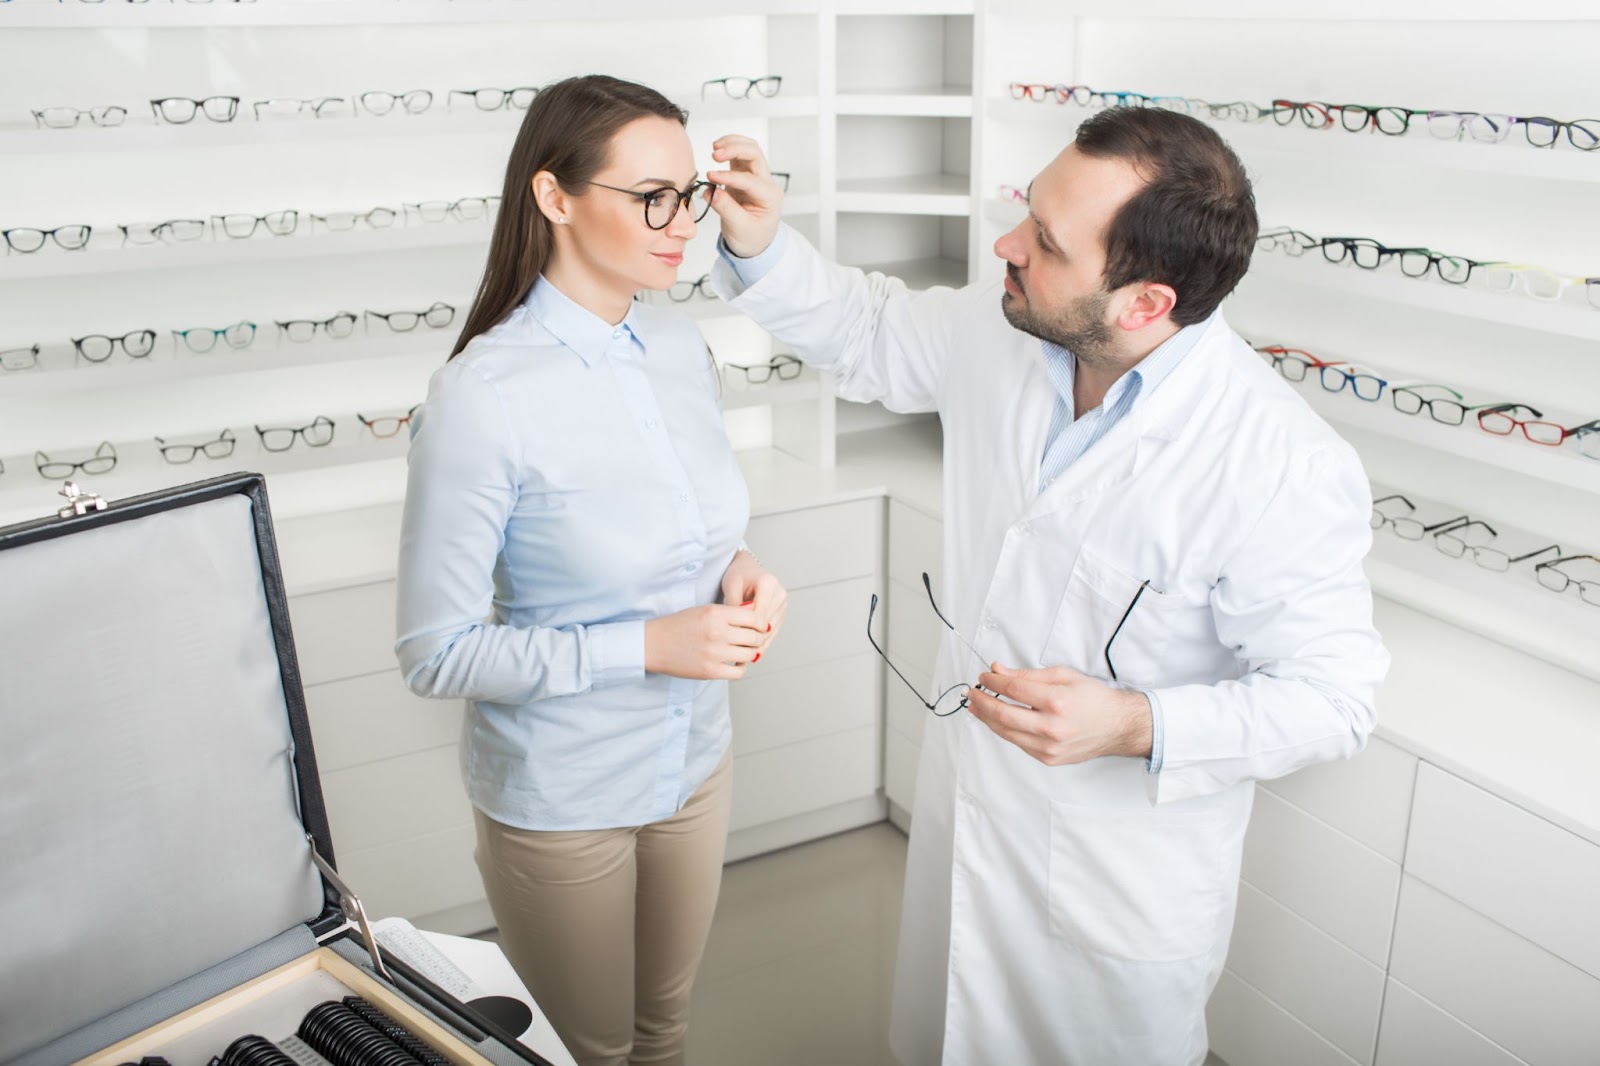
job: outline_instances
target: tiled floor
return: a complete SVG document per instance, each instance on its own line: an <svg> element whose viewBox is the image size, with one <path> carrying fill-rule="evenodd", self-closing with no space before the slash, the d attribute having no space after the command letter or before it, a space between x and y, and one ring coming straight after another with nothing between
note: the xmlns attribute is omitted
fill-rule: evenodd
<svg viewBox="0 0 1600 1066"><path fill-rule="evenodd" d="M886 1035L906 853L906 838L887 822L728 866L707 951L694 992L687 1060L697 1066L795 1066L827 1063L831 1066L892 1066Z"/></svg>

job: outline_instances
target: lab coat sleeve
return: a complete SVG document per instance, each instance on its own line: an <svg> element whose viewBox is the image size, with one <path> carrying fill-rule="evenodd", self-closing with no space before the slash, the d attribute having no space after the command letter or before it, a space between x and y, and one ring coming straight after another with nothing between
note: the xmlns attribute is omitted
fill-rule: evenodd
<svg viewBox="0 0 1600 1066"><path fill-rule="evenodd" d="M720 256L712 268L712 286L723 299L794 350L805 363L834 378L838 396L857 402L880 401L889 409L903 413L937 411L949 356L954 347L953 328L959 317L957 310L968 291L939 287L912 293L900 279L830 263L794 229L780 230L781 253L748 288L728 260Z"/></svg>
<svg viewBox="0 0 1600 1066"><path fill-rule="evenodd" d="M398 570L397 656L407 685L419 696L521 703L575 693L644 676L643 622L638 620L563 628L510 626L491 622L495 566L518 493L519 457L508 413L495 386L469 366L453 361L436 372L410 448Z"/></svg>
<svg viewBox="0 0 1600 1066"><path fill-rule="evenodd" d="M1238 680L1158 689L1164 728L1163 761L1154 786L1156 803L1219 792L1247 781L1279 777L1317 762L1350 756L1361 750L1376 722L1375 691L1388 671L1389 657L1372 622L1372 595L1362 565L1371 544L1370 493L1359 461L1345 444L1325 444L1290 462L1258 522L1224 567L1210 600L1219 640L1235 649L1248 672Z"/></svg>

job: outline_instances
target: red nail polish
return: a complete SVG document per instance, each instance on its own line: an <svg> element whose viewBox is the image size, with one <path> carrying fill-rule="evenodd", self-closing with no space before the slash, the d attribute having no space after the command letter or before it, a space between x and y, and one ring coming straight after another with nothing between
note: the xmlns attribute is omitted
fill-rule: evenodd
<svg viewBox="0 0 1600 1066"><path fill-rule="evenodd" d="M769 634L772 630L772 627L770 623L767 626L766 630Z"/></svg>
<svg viewBox="0 0 1600 1066"><path fill-rule="evenodd" d="M753 605L754 601L750 600L751 601L745 601L740 605L743 607L747 607Z"/></svg>
<svg viewBox="0 0 1600 1066"><path fill-rule="evenodd" d="M761 653L757 653L752 662L759 662L761 657Z"/></svg>

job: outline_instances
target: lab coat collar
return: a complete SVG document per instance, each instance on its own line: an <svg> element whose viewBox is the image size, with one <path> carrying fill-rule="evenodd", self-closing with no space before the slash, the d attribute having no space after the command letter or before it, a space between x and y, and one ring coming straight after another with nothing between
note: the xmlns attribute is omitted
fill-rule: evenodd
<svg viewBox="0 0 1600 1066"><path fill-rule="evenodd" d="M1162 448L1179 437L1194 412L1207 405L1209 395L1225 386L1230 330L1220 313L1214 314L1192 348L1171 371L1161 388L1144 398L1085 455L1066 469L1051 486L1033 495L1027 509L1031 516L1046 514L1106 490L1138 474ZM1018 441L1028 452L1019 458L1036 482L1039 456L1036 446Z"/></svg>
<svg viewBox="0 0 1600 1066"><path fill-rule="evenodd" d="M541 274L523 304L535 320L560 342L577 353L587 366L593 366L617 340L615 334L623 330L637 341L642 352L645 344L639 328L638 302L632 302L626 316L620 324L613 326L574 301Z"/></svg>

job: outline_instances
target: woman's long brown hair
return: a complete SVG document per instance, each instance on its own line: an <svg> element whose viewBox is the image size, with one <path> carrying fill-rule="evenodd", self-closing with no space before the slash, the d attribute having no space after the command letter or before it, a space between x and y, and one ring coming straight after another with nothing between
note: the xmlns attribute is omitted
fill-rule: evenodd
<svg viewBox="0 0 1600 1066"><path fill-rule="evenodd" d="M474 302L449 358L459 354L473 338L498 324L523 301L546 266L554 246L551 222L540 212L531 189L531 178L540 171L549 171L567 193L581 194L582 186L608 163L612 136L626 124L641 117L661 116L686 125L688 114L654 89L605 75L589 75L562 80L542 89L529 107L512 149L486 265Z"/></svg>

